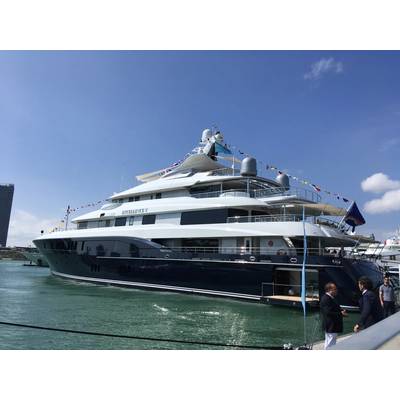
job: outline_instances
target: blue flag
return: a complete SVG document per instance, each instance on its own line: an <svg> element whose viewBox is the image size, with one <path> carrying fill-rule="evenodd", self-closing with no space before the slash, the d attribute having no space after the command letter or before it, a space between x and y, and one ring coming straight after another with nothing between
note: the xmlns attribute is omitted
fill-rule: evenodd
<svg viewBox="0 0 400 400"><path fill-rule="evenodd" d="M356 226L362 225L366 222L364 218L358 208L355 202L353 202L351 206L348 210L345 217L344 216L344 221L353 228L352 231L354 232Z"/></svg>
<svg viewBox="0 0 400 400"><path fill-rule="evenodd" d="M228 154L232 154L232 153L229 149L222 145L216 142L215 145L215 152L219 154L223 153Z"/></svg>

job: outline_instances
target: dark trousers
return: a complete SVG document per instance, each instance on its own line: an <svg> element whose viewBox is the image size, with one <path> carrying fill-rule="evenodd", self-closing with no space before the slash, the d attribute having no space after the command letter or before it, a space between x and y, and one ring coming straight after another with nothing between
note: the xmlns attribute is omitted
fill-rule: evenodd
<svg viewBox="0 0 400 400"><path fill-rule="evenodd" d="M386 318L395 313L395 302L385 301L383 303L383 310L384 318Z"/></svg>

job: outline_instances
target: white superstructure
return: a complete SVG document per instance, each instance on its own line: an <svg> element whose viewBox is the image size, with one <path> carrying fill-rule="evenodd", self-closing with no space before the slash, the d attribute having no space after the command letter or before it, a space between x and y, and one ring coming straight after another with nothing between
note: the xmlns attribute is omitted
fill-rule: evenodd
<svg viewBox="0 0 400 400"><path fill-rule="evenodd" d="M326 216L343 217L347 211L322 202L318 193L302 188L289 188L287 176L280 174L275 180L257 176L255 160L248 157L242 161L240 172L233 166L239 162L229 151L223 142L222 135L206 130L199 146L182 162L168 169L146 174L139 177L145 183L111 196L108 202L98 210L87 213L72 220L78 230L69 232L70 237L130 236L153 240L168 247L210 247L222 249L247 247L269 252L296 247L295 239L303 236L302 212L304 207L306 216L306 233L313 248L342 247L354 245L354 241L336 221L327 219ZM52 233L52 238L65 237L65 232ZM221 162L232 164L227 166Z"/></svg>

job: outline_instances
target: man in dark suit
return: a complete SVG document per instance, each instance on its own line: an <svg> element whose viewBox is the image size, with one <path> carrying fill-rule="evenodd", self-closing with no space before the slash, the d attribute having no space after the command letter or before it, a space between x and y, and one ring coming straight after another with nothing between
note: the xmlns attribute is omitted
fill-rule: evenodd
<svg viewBox="0 0 400 400"><path fill-rule="evenodd" d="M346 315L346 311L341 309L341 308L334 298L337 296L337 288L335 284L330 282L325 285L325 293L322 297L320 303L320 309L322 316L322 327L325 333L325 349L336 344L337 334L343 332L343 316Z"/></svg>
<svg viewBox="0 0 400 400"><path fill-rule="evenodd" d="M358 323L354 327L354 332L358 332L359 330L368 328L377 322L383 319L383 311L380 303L377 296L372 291L373 286L371 280L367 277L361 277L358 281L358 285L362 295L359 301L360 312L361 314Z"/></svg>

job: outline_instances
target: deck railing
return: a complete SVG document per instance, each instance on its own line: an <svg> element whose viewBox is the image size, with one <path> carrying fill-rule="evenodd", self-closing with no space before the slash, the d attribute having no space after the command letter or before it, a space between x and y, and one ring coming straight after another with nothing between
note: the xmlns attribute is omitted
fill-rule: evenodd
<svg viewBox="0 0 400 400"><path fill-rule="evenodd" d="M303 221L303 216L300 214L272 214L270 215L242 216L227 217L227 223L243 223L266 222L299 222ZM306 216L305 220L310 223L328 226L337 229L339 228L339 223L333 220L324 217L316 216Z"/></svg>
<svg viewBox="0 0 400 400"><path fill-rule="evenodd" d="M315 192L307 189L294 187L287 190L284 188L278 187L280 188L272 188L252 190L240 189L222 190L200 193L192 193L191 196L197 198L229 197L242 197L259 198L278 197L282 196L287 197L293 196L303 200L305 200L317 203L321 201L321 196Z"/></svg>
<svg viewBox="0 0 400 400"><path fill-rule="evenodd" d="M229 256L229 255L254 256L260 256L258 257L275 255L282 256L288 256L296 258L298 255L302 257L303 253L303 248L285 247L279 248L257 247L253 246L249 247L243 246L216 246L214 247L210 246L206 247L192 246L181 246L179 247L168 247L171 251L182 253L190 253L199 255L218 254ZM319 255L335 257L340 257L345 256L338 250L327 250L323 248L308 248L306 252L310 255ZM296 263L300 260L294 259L290 262Z"/></svg>

